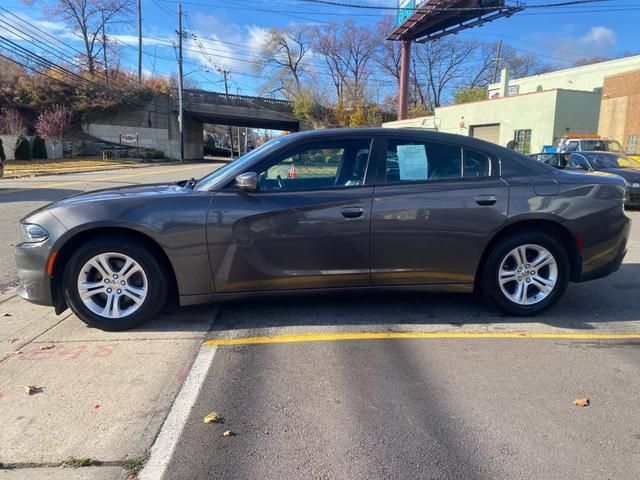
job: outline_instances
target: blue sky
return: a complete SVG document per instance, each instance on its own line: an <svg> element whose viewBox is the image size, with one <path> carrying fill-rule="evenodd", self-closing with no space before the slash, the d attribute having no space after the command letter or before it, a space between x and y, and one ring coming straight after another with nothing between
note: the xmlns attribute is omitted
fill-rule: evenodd
<svg viewBox="0 0 640 480"><path fill-rule="evenodd" d="M259 80L252 68L251 59L259 47L266 29L273 26L282 27L297 23L306 24L339 21L347 17L361 24L376 24L386 13L379 10L366 10L320 5L298 0L195 0L182 3L185 14L184 30L195 33L199 40L189 39L185 41L185 74L203 88L220 91L224 89L221 78L212 65L231 71L230 91L253 95L257 92ZM523 52L539 55L541 59L559 66L569 66L579 57L610 56L626 51L640 51L637 32L640 22L640 0L612 0L606 3L558 8L551 10L529 10L466 32L457 37L468 41L493 42L501 39L507 44ZM168 74L176 70L175 54L171 41L176 39L177 17L177 1L161 0L143 0L144 37L144 71L150 74ZM78 39L55 19L44 16L42 6L47 1L39 0L29 7L21 0L3 0L2 5L17 14L28 16L36 24L79 49ZM116 37L121 45L125 65L135 68L137 60L136 23L124 27ZM397 0L350 0L346 3L397 6ZM554 0L529 0L528 5L561 1ZM209 52L202 54L200 44ZM321 68L320 64L315 64L313 68Z"/></svg>

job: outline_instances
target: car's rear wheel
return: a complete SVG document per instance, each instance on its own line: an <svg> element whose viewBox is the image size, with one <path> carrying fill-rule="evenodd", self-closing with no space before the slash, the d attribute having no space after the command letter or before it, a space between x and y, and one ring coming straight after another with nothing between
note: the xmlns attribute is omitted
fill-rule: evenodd
<svg viewBox="0 0 640 480"><path fill-rule="evenodd" d="M570 263L562 243L552 236L544 233L532 232L522 232L501 240L488 256L482 275L482 291L490 303L507 314L519 316L529 316L538 314L553 305L563 294L568 284Z"/></svg>
<svg viewBox="0 0 640 480"><path fill-rule="evenodd" d="M137 242L106 238L92 241L79 248L71 257L66 266L63 279L63 288L66 301L75 314L83 321L89 325L105 330L115 331L133 328L154 317L163 306L167 291L166 275L155 257Z"/></svg>

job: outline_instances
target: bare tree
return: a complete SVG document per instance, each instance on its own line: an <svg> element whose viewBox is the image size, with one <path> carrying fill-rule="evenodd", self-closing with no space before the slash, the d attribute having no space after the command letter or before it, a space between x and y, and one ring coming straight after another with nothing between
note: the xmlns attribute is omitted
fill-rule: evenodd
<svg viewBox="0 0 640 480"><path fill-rule="evenodd" d="M43 0L45 7L45 13L55 18L62 18L73 32L78 32L83 44L84 52L83 59L85 63L90 74L96 74L96 64L99 64L98 57L103 47L103 33L116 23L124 22L132 13L133 2L125 0ZM32 4L36 0L22 0L28 4Z"/></svg>
<svg viewBox="0 0 640 480"><path fill-rule="evenodd" d="M383 72L397 81L399 81L400 75L400 42L386 40L386 33L392 31L395 21L394 17L386 17L377 25L378 31L382 34L379 40L379 45L376 51L375 60L379 66L381 66Z"/></svg>
<svg viewBox="0 0 640 480"><path fill-rule="evenodd" d="M317 27L314 48L325 59L339 101L346 101L354 104L362 102L366 95L366 85L371 72L371 64L376 51L377 39L368 28L357 27L351 20L347 20L342 24L330 24Z"/></svg>
<svg viewBox="0 0 640 480"><path fill-rule="evenodd" d="M10 142L9 146L12 150L15 158L15 151L18 138L25 132L25 124L21 114L16 108L4 108L0 114L0 133L4 134L10 138Z"/></svg>
<svg viewBox="0 0 640 480"><path fill-rule="evenodd" d="M426 85L428 93L425 105L431 110L437 107L441 106L449 89L453 88L465 80L465 63L470 61L474 53L475 47L468 43L456 42L446 37L419 45L414 51L416 78L417 83Z"/></svg>
<svg viewBox="0 0 640 480"><path fill-rule="evenodd" d="M307 37L307 29L302 26L283 29L272 28L267 31L267 35L256 60L256 69L258 73L265 75L268 80L264 88L271 94L279 93L288 99L292 99L300 91L303 77L307 71L306 58L310 52L311 46L310 41Z"/></svg>
<svg viewBox="0 0 640 480"><path fill-rule="evenodd" d="M502 67L506 66L509 70L509 73L512 78L519 78L546 73L555 69L553 65L548 64L532 53L520 54L517 50L512 47L507 46L503 46L502 54L500 59Z"/></svg>
<svg viewBox="0 0 640 480"><path fill-rule="evenodd" d="M55 140L61 140L67 132L71 123L71 113L67 107L60 105L53 105L53 106L41 112L37 119L35 127L38 134L46 140L51 141L51 143L55 158Z"/></svg>

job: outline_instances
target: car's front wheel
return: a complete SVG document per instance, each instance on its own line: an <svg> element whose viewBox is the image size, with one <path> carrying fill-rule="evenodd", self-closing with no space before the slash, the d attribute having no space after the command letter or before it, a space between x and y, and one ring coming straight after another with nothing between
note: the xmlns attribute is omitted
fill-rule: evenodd
<svg viewBox="0 0 640 480"><path fill-rule="evenodd" d="M507 314L519 316L529 316L538 314L548 308L562 296L568 284L570 264L564 247L556 238L545 233L531 232L523 232L506 238L499 242L488 256L482 276L481 287L485 296L493 305Z"/></svg>
<svg viewBox="0 0 640 480"><path fill-rule="evenodd" d="M124 241L113 238L104 238L91 241L79 248L70 258L66 266L63 279L64 294L68 305L79 318L89 325L105 330L115 331L133 328L154 317L162 307L167 294L166 275L155 257L141 245L134 241Z"/></svg>

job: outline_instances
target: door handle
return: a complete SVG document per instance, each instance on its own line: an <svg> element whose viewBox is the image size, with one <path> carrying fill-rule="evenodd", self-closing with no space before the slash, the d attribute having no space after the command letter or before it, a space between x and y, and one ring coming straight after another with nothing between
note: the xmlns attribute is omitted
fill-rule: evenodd
<svg viewBox="0 0 640 480"><path fill-rule="evenodd" d="M497 197L494 195L480 195L475 197L475 200L478 205L483 206L489 206L494 205L497 201Z"/></svg>
<svg viewBox="0 0 640 480"><path fill-rule="evenodd" d="M362 216L365 210L361 207L343 207L341 210L341 214L346 218L357 218Z"/></svg>

